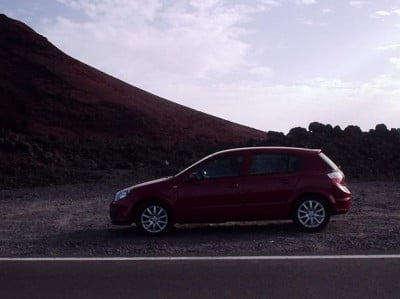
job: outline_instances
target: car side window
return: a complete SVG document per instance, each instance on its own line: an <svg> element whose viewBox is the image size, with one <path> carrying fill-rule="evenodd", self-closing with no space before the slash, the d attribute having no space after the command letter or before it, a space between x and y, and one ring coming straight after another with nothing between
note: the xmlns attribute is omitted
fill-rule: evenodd
<svg viewBox="0 0 400 299"><path fill-rule="evenodd" d="M279 154L255 154L252 159L251 167L250 172L251 175L270 174L281 173L290 173L295 172L299 170L301 165L301 160L299 157L295 156Z"/></svg>
<svg viewBox="0 0 400 299"><path fill-rule="evenodd" d="M205 163L197 168L197 172L202 173L203 179L208 179L228 177L233 177L240 176L242 168L243 160L243 155L231 155L217 158Z"/></svg>

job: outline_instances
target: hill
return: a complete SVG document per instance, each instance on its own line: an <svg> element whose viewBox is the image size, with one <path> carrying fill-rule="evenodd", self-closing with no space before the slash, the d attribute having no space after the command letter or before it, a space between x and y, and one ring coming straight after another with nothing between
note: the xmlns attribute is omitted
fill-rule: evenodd
<svg viewBox="0 0 400 299"><path fill-rule="evenodd" d="M167 174L178 170L201 156L218 149L245 143L249 140L261 140L266 138L266 133L234 123L179 105L121 81L79 61L67 55L53 45L45 38L21 22L0 14L0 187L5 188L32 185L60 184L118 177L143 178Z"/></svg>
<svg viewBox="0 0 400 299"><path fill-rule="evenodd" d="M194 141L198 139L222 142L244 141L250 138L265 138L265 133L218 118L177 104L130 85L91 67L65 54L54 46L43 37L21 22L11 19L4 15L0 15L0 127L19 133L31 135L54 136L61 138L108 139L112 138L139 137L146 140L157 140L161 142Z"/></svg>

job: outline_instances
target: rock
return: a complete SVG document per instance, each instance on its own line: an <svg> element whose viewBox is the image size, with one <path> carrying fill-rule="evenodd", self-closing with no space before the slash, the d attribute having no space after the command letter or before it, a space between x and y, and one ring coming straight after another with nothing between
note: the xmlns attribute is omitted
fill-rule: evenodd
<svg viewBox="0 0 400 299"><path fill-rule="evenodd" d="M390 131L386 128L388 127L384 124L377 124L375 128L375 132L380 135L384 135L388 133Z"/></svg>
<svg viewBox="0 0 400 299"><path fill-rule="evenodd" d="M348 126L344 129L344 131L345 133L350 134L360 134L362 133L362 129L361 131L360 127L354 125L350 125Z"/></svg>
<svg viewBox="0 0 400 299"><path fill-rule="evenodd" d="M285 136L284 133L280 132L272 131L268 131L267 134L267 138L270 139L274 139L272 140L279 139L280 139L284 137Z"/></svg>
<svg viewBox="0 0 400 299"><path fill-rule="evenodd" d="M335 134L339 134L343 132L340 126L336 125L333 129L333 131Z"/></svg>
<svg viewBox="0 0 400 299"><path fill-rule="evenodd" d="M312 133L321 133L325 132L325 125L321 123L317 122L313 122L309 124L308 130Z"/></svg>
<svg viewBox="0 0 400 299"><path fill-rule="evenodd" d="M296 128L292 128L289 132L288 135L290 136L299 137L303 137L308 135L308 131L304 128L300 127L294 127Z"/></svg>

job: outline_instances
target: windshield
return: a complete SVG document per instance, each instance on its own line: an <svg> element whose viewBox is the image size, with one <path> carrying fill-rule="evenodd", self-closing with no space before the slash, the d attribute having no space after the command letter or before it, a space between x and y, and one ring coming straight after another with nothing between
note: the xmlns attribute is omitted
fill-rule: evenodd
<svg viewBox="0 0 400 299"><path fill-rule="evenodd" d="M209 155L194 163L184 169L176 174L175 177L180 175L182 174L191 168L201 163L209 158L214 155L215 155L215 153L210 155Z"/></svg>

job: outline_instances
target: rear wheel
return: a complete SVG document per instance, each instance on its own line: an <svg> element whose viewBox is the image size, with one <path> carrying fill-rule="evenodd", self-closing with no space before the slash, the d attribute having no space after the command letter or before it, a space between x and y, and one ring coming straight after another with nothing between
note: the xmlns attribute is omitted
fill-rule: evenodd
<svg viewBox="0 0 400 299"><path fill-rule="evenodd" d="M150 235L158 235L163 233L169 229L171 222L171 218L168 210L163 204L155 202L149 202L142 205L138 210L136 216L136 224L139 229L143 232Z"/></svg>
<svg viewBox="0 0 400 299"><path fill-rule="evenodd" d="M293 219L299 228L305 231L317 231L322 229L328 224L330 217L330 211L327 205L323 200L316 198L307 198L302 200L297 203L293 212Z"/></svg>

